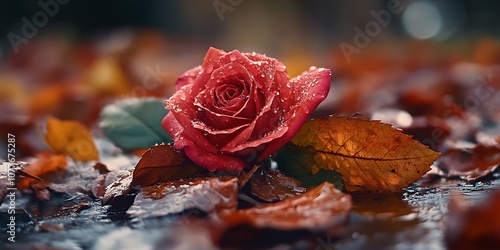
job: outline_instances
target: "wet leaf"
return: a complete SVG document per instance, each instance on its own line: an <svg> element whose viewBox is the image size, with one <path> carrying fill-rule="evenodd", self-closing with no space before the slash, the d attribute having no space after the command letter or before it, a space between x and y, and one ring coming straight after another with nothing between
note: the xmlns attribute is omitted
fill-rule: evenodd
<svg viewBox="0 0 500 250"><path fill-rule="evenodd" d="M79 194L88 195L91 191L83 187L69 183L67 184L62 184L52 183L44 181L37 181L30 184L30 186L33 190L39 200L44 201L49 201L51 198L51 193L64 193L74 197Z"/></svg>
<svg viewBox="0 0 500 250"><path fill-rule="evenodd" d="M374 191L395 191L417 180L430 169L430 165L440 155L425 146L411 139L411 137L394 128L390 125L364 119L331 116L324 118L316 119L306 123L292 140L293 144L299 147L307 148L310 154L303 156L313 160L302 167L314 174L321 169L335 170L341 174L346 190L351 191L369 190Z"/></svg>
<svg viewBox="0 0 500 250"><path fill-rule="evenodd" d="M137 185L144 186L148 186L160 181L166 181L175 180L183 178L194 177L201 173L207 172L203 169L190 162L183 152L175 151L171 145L158 145L152 147L143 154L142 157L134 169L133 178L131 184L133 186Z"/></svg>
<svg viewBox="0 0 500 250"><path fill-rule="evenodd" d="M242 225L248 225L258 228L269 228L281 230L298 230L302 229L311 230L320 230L342 225L346 221L348 213L351 207L351 199L349 195L344 193L337 189L331 184L326 182L314 188L309 190L303 194L286 199L279 202L262 205L252 208L225 213L221 214L221 219L231 227Z"/></svg>
<svg viewBox="0 0 500 250"><path fill-rule="evenodd" d="M103 130L108 138L116 145L125 150L133 150L145 148L149 148L156 143L167 143L172 141L171 137L164 130L161 125L161 120L168 113L162 100L154 98L146 98L144 99L128 99L111 104L103 108L101 113L99 125Z"/></svg>
<svg viewBox="0 0 500 250"><path fill-rule="evenodd" d="M248 182L253 175L260 167L260 165L254 165L249 171L245 172L241 172L239 176L238 177L238 185L240 189L244 187Z"/></svg>
<svg viewBox="0 0 500 250"><path fill-rule="evenodd" d="M116 177L115 178L117 179L110 184L106 186L106 189L104 195L102 199L102 202L104 205L113 203L116 198L125 196L126 195L131 191L130 184L132 180L132 172L130 171L120 171Z"/></svg>
<svg viewBox="0 0 500 250"><path fill-rule="evenodd" d="M54 173L63 170L67 167L68 163L65 155L54 154L50 152L42 152L37 155L37 160L32 163L27 165L23 167L23 171L31 175L39 177L50 173ZM29 188L30 183L37 181L37 180L28 177L18 178L17 188L21 190L24 189Z"/></svg>
<svg viewBox="0 0 500 250"><path fill-rule="evenodd" d="M64 154L71 157L76 161L85 161L98 160L99 158L98 152L91 135L88 129L83 125L76 121L64 121L51 117L47 119L47 123L45 139L48 145L58 154Z"/></svg>
<svg viewBox="0 0 500 250"><path fill-rule="evenodd" d="M449 249L496 249L500 244L500 190L492 193L483 201L475 206L466 206L462 196L456 194L451 197L448 207L449 211L449 215L446 222L445 238Z"/></svg>
<svg viewBox="0 0 500 250"><path fill-rule="evenodd" d="M130 215L141 218L147 217L162 216L181 213L186 210L197 209L206 213L219 212L222 210L232 210L236 209L237 203L237 195L238 191L237 178L221 177L223 178L212 177L210 178L202 178L164 182L156 184L151 186L143 187L135 199L134 203L127 212Z"/></svg>
<svg viewBox="0 0 500 250"><path fill-rule="evenodd" d="M457 176L465 180L472 181L487 175L495 171L500 164L500 142L497 141L496 144L491 145L479 144L469 148L465 147L460 148L458 147L452 148L444 152L438 163L438 167L445 172L445 177L455 177Z"/></svg>
<svg viewBox="0 0 500 250"><path fill-rule="evenodd" d="M298 180L292 177L287 176L278 171L272 170L262 169L251 176L250 181L250 185L252 194L261 199L268 202L278 201L304 193L306 190Z"/></svg>

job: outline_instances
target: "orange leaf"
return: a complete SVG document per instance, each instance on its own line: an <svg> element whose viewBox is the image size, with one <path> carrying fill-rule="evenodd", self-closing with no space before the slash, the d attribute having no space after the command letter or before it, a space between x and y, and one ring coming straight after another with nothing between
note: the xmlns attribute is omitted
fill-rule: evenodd
<svg viewBox="0 0 500 250"><path fill-rule="evenodd" d="M79 122L73 121L63 121L50 117L47 121L47 131L45 137L47 144L57 153L67 155L77 161L83 161L98 160L99 158L98 152L91 135L87 128Z"/></svg>
<svg viewBox="0 0 500 250"><path fill-rule="evenodd" d="M222 220L232 227L240 225L249 225L258 228L271 228L281 230L298 230L302 229L319 230L339 226L346 221L348 213L352 205L350 195L346 194L335 188L332 184L326 182L302 194L273 203L257 206L252 208L223 213L221 215Z"/></svg>
<svg viewBox="0 0 500 250"><path fill-rule="evenodd" d="M396 191L421 178L423 174L430 170L430 166L440 154L431 150L390 125L365 119L344 117L329 116L329 117L317 119L307 122L292 140L292 143L299 147L310 148L313 153L312 157L313 161L306 168L314 174L321 169L335 170L341 174L346 190L351 191L369 190L374 191Z"/></svg>
<svg viewBox="0 0 500 250"><path fill-rule="evenodd" d="M23 167L23 171L35 176L41 176L45 174L62 170L66 168L67 164L66 156L62 155L54 154L49 152L45 152L37 155L38 159L34 162L30 164ZM29 188L30 183L37 180L30 178L20 178L17 184L17 189L24 189Z"/></svg>

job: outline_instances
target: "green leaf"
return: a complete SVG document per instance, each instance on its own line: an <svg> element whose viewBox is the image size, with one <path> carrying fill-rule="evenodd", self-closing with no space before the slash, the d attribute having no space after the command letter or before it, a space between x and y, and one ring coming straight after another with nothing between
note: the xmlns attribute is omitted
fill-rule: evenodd
<svg viewBox="0 0 500 250"><path fill-rule="evenodd" d="M340 173L333 170L322 169L313 174L311 170L315 163L313 158L316 154L315 150L311 148L305 148L296 146L292 143L288 143L275 155L274 159L278 164L279 169L284 173L299 180L305 187L315 187L321 184L325 181L334 184L336 188L343 189L343 182Z"/></svg>
<svg viewBox="0 0 500 250"><path fill-rule="evenodd" d="M109 139L117 146L125 150L133 150L137 149L148 148L157 143L167 143L172 141L171 137L168 135L161 125L162 120L168 112L164 107L166 107L162 100L155 98L151 98L137 99L136 98L119 101L104 107L101 113L99 125Z"/></svg>

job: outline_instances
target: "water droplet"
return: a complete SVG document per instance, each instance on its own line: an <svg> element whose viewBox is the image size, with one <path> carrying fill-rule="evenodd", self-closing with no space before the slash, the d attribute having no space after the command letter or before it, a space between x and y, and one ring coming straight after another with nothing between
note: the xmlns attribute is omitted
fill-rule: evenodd
<svg viewBox="0 0 500 250"><path fill-rule="evenodd" d="M232 52L229 56L229 58L231 61L235 61L236 59L236 55L233 53Z"/></svg>
<svg viewBox="0 0 500 250"><path fill-rule="evenodd" d="M309 69L310 71L318 69L314 66L311 66Z"/></svg>
<svg viewBox="0 0 500 250"><path fill-rule="evenodd" d="M180 100L185 101L186 101L186 95L182 90L180 93L179 91L179 96Z"/></svg>
<svg viewBox="0 0 500 250"><path fill-rule="evenodd" d="M212 73L213 69L213 64L208 64L206 67L206 71L208 74Z"/></svg>

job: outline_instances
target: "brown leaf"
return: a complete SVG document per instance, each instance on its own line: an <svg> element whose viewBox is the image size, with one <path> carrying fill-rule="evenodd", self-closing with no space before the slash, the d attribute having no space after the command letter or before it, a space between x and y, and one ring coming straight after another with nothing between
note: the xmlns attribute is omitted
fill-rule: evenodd
<svg viewBox="0 0 500 250"><path fill-rule="evenodd" d="M134 170L131 185L134 186L138 185L143 186L147 186L162 181L166 181L175 180L183 178L194 177L198 174L205 172L203 169L189 162L188 158L181 152L175 151L171 145L158 145L152 147L145 152L140 160L137 164Z"/></svg>
<svg viewBox="0 0 500 250"><path fill-rule="evenodd" d="M436 151L442 143L447 139L451 132L451 128L443 119L436 117L415 117L411 125L403 128L403 133L413 136L413 139L418 141Z"/></svg>
<svg viewBox="0 0 500 250"><path fill-rule="evenodd" d="M431 168L429 167L440 154L431 150L390 125L364 119L344 117L329 116L307 122L292 140L294 145L305 148L312 148L315 153L312 157L314 161L308 166L303 166L313 173L318 172L322 168L336 171L341 174L346 190L351 191L369 190L374 191L395 191L417 180Z"/></svg>
<svg viewBox="0 0 500 250"><path fill-rule="evenodd" d="M64 225L62 224L48 224L44 223L40 225L39 229L43 232L48 232L55 233L60 231L64 229Z"/></svg>
<svg viewBox="0 0 500 250"><path fill-rule="evenodd" d="M279 202L267 204L247 209L224 213L221 214L221 219L231 227L241 225L249 225L256 228L269 228L281 230L298 230L302 229L313 230L320 230L341 225L346 221L348 213L351 207L351 199L349 195L342 192L329 183L326 182L300 195L283 200Z"/></svg>
<svg viewBox="0 0 500 250"><path fill-rule="evenodd" d="M102 203L105 205L113 203L116 198L124 196L130 192L131 188L130 189L130 184L132 180L132 172L130 171L121 171L120 173L120 177L118 178L110 184L106 186L106 190L104 195L102 199Z"/></svg>
<svg viewBox="0 0 500 250"><path fill-rule="evenodd" d="M478 144L471 148L452 148L445 152L439 160L438 167L445 172L445 177L451 177L458 176L465 180L472 181L489 174L496 170L500 163L500 141L495 144L491 145Z"/></svg>
<svg viewBox="0 0 500 250"><path fill-rule="evenodd" d="M449 213L446 223L445 238L449 249L497 249L500 244L500 191L496 191L488 196L484 201L477 205L472 207L465 205L462 196L456 195L452 196L448 205Z"/></svg>
<svg viewBox="0 0 500 250"><path fill-rule="evenodd" d="M260 167L260 165L255 165L247 172L241 172L239 176L238 177L238 185L240 189L244 187L248 182L250 179L254 174Z"/></svg>
<svg viewBox="0 0 500 250"><path fill-rule="evenodd" d="M29 165L24 166L22 170L30 175L37 176L42 176L46 174L52 173L66 169L68 163L64 155L55 154L48 152L42 152L37 155L37 160ZM30 187L30 183L37 181L32 178L25 177L18 179L17 188L22 190Z"/></svg>
<svg viewBox="0 0 500 250"><path fill-rule="evenodd" d="M100 174L105 174L110 172L110 171L105 164L98 162L97 161L93 167L95 170L99 171Z"/></svg>
<svg viewBox="0 0 500 250"><path fill-rule="evenodd" d="M147 217L162 216L173 214L177 214L190 209L197 209L206 213L217 212L228 209L232 210L236 209L237 203L237 195L238 191L237 178L223 177L219 178L215 177L209 178L202 178L164 182L156 184L151 186L143 187L135 199L134 203L127 212L130 215L141 218Z"/></svg>
<svg viewBox="0 0 500 250"><path fill-rule="evenodd" d="M252 194L261 199L265 201L271 202L278 201L298 195L305 192L306 190L302 185L300 181L292 177L287 176L278 171L263 169L253 175L250 179L250 185Z"/></svg>
<svg viewBox="0 0 500 250"><path fill-rule="evenodd" d="M65 193L69 194L73 196L77 195L78 193L87 195L90 191L83 187L77 185L71 184L62 184L52 183L44 181L35 181L30 184L30 186L33 190L38 199L42 201L49 201L51 198L51 193L55 192L56 193Z"/></svg>
<svg viewBox="0 0 500 250"><path fill-rule="evenodd" d="M51 117L47 121L47 132L45 136L45 139L47 143L56 153L68 155L76 161L83 161L98 160L99 158L98 152L91 135L87 128L83 125L76 121L64 121Z"/></svg>

